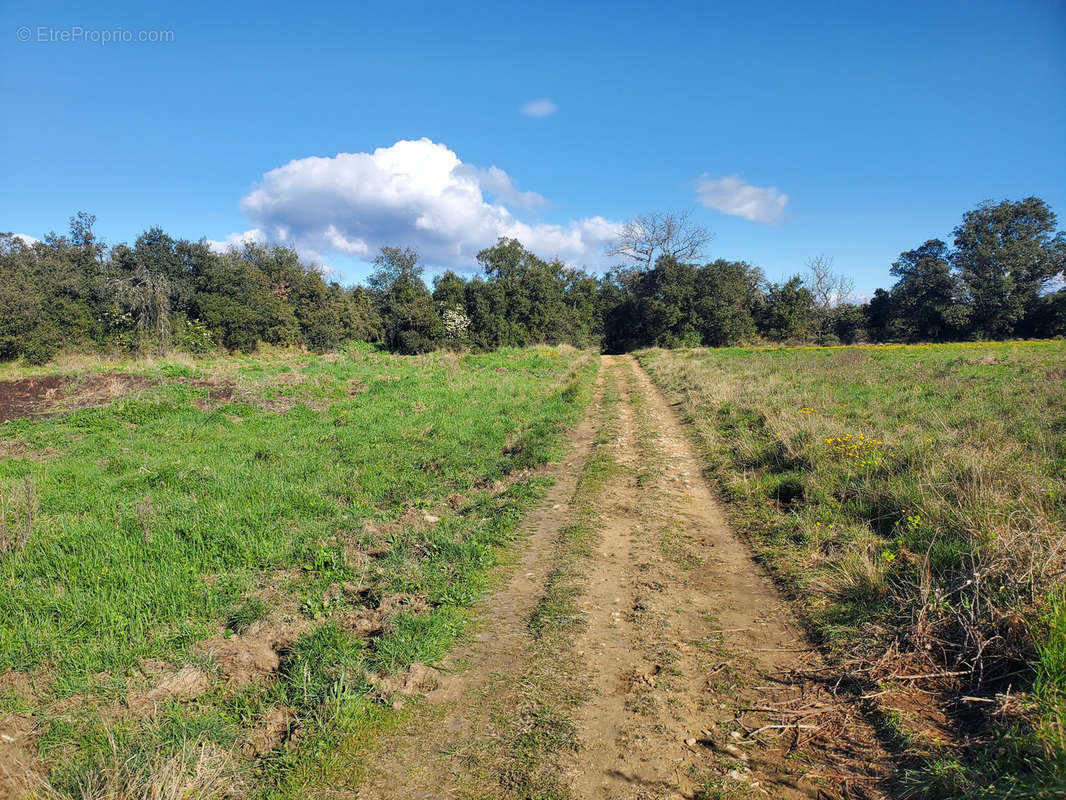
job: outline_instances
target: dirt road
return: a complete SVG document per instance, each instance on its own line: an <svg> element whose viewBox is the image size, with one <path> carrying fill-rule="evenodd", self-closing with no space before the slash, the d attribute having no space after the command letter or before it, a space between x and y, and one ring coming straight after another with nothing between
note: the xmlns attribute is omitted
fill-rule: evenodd
<svg viewBox="0 0 1066 800"><path fill-rule="evenodd" d="M729 527L679 419L631 357L603 357L596 397L573 439L571 455L555 468L555 488L526 522L527 536L510 574L483 603L477 635L443 664L438 687L408 709L403 722L360 757L359 799L520 797L599 798L789 797L881 797L877 781L889 771L888 760L855 710L793 674L793 667L817 667L820 663L793 622L787 605Z"/></svg>

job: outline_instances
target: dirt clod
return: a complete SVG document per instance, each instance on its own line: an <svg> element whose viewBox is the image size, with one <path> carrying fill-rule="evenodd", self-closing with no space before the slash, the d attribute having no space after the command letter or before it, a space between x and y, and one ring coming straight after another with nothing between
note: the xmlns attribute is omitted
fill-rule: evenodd
<svg viewBox="0 0 1066 800"><path fill-rule="evenodd" d="M230 687L240 687L250 683L269 681L280 667L280 653L293 644L309 624L305 619L286 623L263 621L255 622L244 635L228 637L218 635L197 644L196 649L215 660L224 679Z"/></svg>
<svg viewBox="0 0 1066 800"><path fill-rule="evenodd" d="M370 680L380 695L384 697L399 695L407 697L432 691L440 685L441 673L437 670L419 662L414 662L404 671L390 675L383 675L371 676Z"/></svg>
<svg viewBox="0 0 1066 800"><path fill-rule="evenodd" d="M285 706L276 706L267 711L256 726L248 735L242 749L242 754L248 758L256 758L264 756L275 750L285 742L289 737L296 718L292 710Z"/></svg>

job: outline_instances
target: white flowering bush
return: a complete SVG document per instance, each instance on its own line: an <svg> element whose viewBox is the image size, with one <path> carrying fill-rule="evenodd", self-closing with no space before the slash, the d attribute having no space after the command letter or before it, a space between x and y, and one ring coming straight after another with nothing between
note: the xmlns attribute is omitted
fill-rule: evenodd
<svg viewBox="0 0 1066 800"><path fill-rule="evenodd" d="M460 305L449 308L445 308L442 313L445 337L449 345L453 347L463 347L467 343L470 324L470 320Z"/></svg>

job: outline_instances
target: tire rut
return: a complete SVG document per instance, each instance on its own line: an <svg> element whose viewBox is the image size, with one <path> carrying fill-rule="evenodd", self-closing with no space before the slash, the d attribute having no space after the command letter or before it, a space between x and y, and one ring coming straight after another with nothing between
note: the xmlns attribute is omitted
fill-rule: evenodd
<svg viewBox="0 0 1066 800"><path fill-rule="evenodd" d="M605 800L710 796L796 798L881 797L870 778L887 772L886 760L869 728L857 720L825 746L795 749L768 736L749 737L752 726L778 723L778 716L753 717L742 709L789 705L820 691L785 676L791 668L818 662L781 595L729 526L682 425L656 387L631 356L604 357L604 369L616 373L626 386L618 411L619 435L613 445L617 461L630 467L604 491L602 533L586 594L588 629L573 645L591 673L594 692L575 717L581 749L569 765L575 798Z"/></svg>

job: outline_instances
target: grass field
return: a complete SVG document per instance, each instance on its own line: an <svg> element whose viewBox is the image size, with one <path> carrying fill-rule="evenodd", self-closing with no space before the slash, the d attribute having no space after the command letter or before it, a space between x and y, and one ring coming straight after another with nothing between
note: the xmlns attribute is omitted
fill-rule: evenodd
<svg viewBox="0 0 1066 800"><path fill-rule="evenodd" d="M510 542L524 513L546 487L534 469L559 453L561 431L580 417L596 367L589 354L548 348L401 359L359 346L335 357L286 353L203 362L112 365L76 371L49 402L56 415L12 420L0 426L0 721L15 733L0 749L0 767L36 785L40 796L134 797L152 780L161 797L261 796L302 797L315 782L319 763L337 739L388 722L392 703L422 662L436 661L458 636L502 546ZM80 409L79 387L113 403ZM7 366L2 379L29 375ZM56 368L31 373L48 379Z"/></svg>
<svg viewBox="0 0 1066 800"><path fill-rule="evenodd" d="M1063 594L1066 538L1066 342L1023 342L919 346L644 351L639 360L694 425L710 470L723 489L735 524L748 536L758 555L796 599L812 632L871 699L885 735L909 766L901 791L909 797L1058 796L1066 789L1066 601Z"/></svg>

